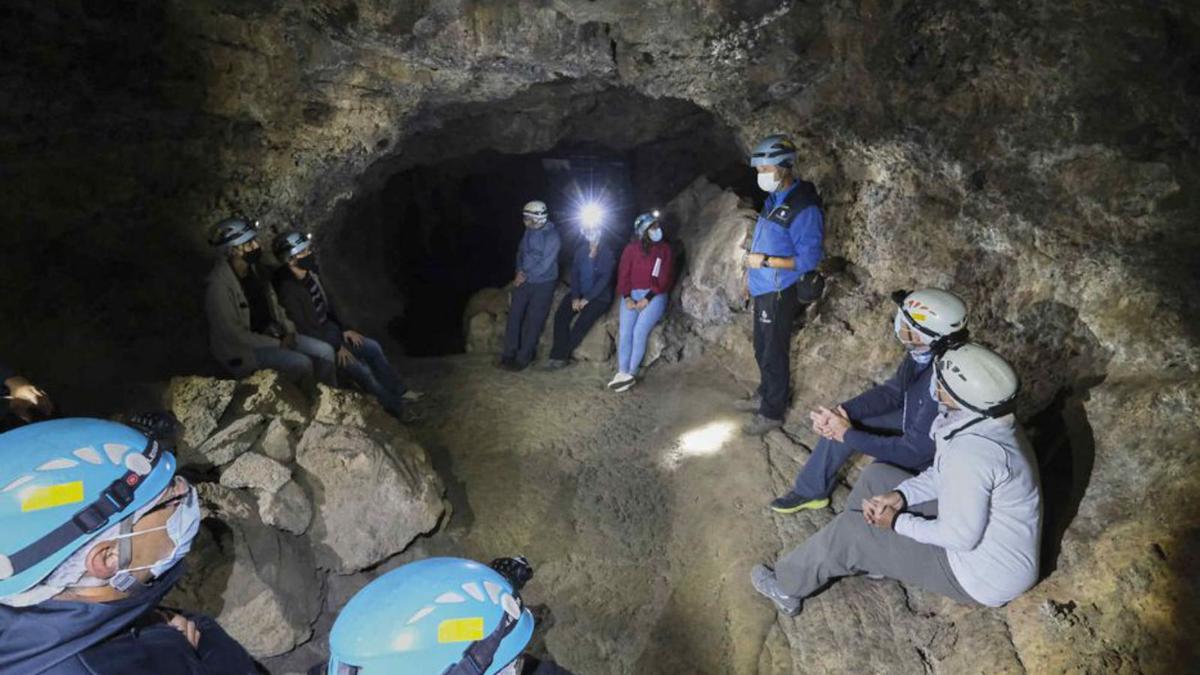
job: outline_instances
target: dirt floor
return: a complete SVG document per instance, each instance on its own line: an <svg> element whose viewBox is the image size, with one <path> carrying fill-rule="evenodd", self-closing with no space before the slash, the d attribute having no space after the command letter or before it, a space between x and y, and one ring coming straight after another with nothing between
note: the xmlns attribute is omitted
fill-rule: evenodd
<svg viewBox="0 0 1200 675"><path fill-rule="evenodd" d="M932 672L940 663L936 640L959 639L953 627L965 614L991 611L958 608L893 582L847 579L809 602L798 620L782 617L751 589L747 575L753 563L773 560L785 545L794 546L832 517L833 510L790 516L772 515L765 504L790 481L807 451L779 431L763 439L743 437L738 428L747 417L730 406L747 388L708 360L653 367L639 386L621 395L604 388L611 373L599 365L579 364L555 373L533 368L519 374L497 370L487 356L460 356L410 362L411 378L430 394L422 406L427 418L414 428L446 483L453 511L442 530L415 543L405 554L368 573L335 579L328 590L327 607L335 608L371 578L408 560L434 555L459 555L485 561L503 555L526 555L537 569L524 594L539 620L532 652L548 655L577 674L864 672ZM312 645L267 665L274 672L289 672L318 655ZM984 648L1012 648L1001 619L994 644ZM326 639L329 616L317 626L316 644ZM834 498L839 509L847 490L842 486Z"/></svg>

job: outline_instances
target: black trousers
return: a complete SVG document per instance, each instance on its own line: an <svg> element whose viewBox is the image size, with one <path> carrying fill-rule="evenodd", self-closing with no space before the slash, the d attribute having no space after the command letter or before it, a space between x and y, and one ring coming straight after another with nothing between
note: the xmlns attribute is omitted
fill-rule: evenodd
<svg viewBox="0 0 1200 675"><path fill-rule="evenodd" d="M794 319L798 308L797 291L795 285L780 291L754 297L754 327L753 340L756 360L760 371L760 383L757 394L763 399L758 413L767 418L778 420L783 418L789 401L790 363L790 344Z"/></svg>
<svg viewBox="0 0 1200 675"><path fill-rule="evenodd" d="M568 360L596 322L605 315L612 303L599 299L589 301L585 307L577 313L572 310L572 294L567 294L560 302L554 318L553 346L550 355L550 359Z"/></svg>
<svg viewBox="0 0 1200 675"><path fill-rule="evenodd" d="M556 281L552 280L547 282L537 283L526 282L512 291L512 299L509 313L502 357L513 360L523 365L533 361L544 325L552 304Z"/></svg>

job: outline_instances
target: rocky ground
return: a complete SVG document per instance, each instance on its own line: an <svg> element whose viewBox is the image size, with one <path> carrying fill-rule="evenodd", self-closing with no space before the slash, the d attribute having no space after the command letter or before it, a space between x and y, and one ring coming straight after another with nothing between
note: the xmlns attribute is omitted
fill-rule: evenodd
<svg viewBox="0 0 1200 675"><path fill-rule="evenodd" d="M810 601L799 619L782 617L748 585L748 569L754 562L770 560L820 527L842 508L847 489L839 488L831 510L792 516L775 516L764 505L789 482L808 451L788 433L775 432L763 440L743 437L736 428L744 419L728 405L747 390L712 358L653 367L643 383L625 395L610 394L603 386L610 374L604 365L580 364L561 372L526 371L517 375L495 369L489 356L465 356L416 362L414 376L430 389L426 420L413 428L413 437L427 450L446 488L450 511L440 531L417 539L406 551L364 571L350 574L309 573L324 579L322 605L311 640L292 653L263 660L272 672L297 672L324 657L324 641L335 610L368 580L407 561L431 555L460 555L484 560L503 555L526 554L538 570L526 593L541 626L532 651L550 656L581 675L606 673L1011 672L1023 670L1003 610L966 608L893 582L847 579Z"/></svg>

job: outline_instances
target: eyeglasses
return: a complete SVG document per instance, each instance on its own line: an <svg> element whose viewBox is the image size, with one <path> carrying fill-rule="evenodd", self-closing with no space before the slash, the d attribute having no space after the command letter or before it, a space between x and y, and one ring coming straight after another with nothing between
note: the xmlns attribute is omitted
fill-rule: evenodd
<svg viewBox="0 0 1200 675"><path fill-rule="evenodd" d="M185 479L176 476L173 481L171 487L173 489L178 489L181 485L184 490L180 494L170 497L155 505L147 511L139 518L137 523L154 513L177 505L185 500L189 499L194 493L192 488Z"/></svg>

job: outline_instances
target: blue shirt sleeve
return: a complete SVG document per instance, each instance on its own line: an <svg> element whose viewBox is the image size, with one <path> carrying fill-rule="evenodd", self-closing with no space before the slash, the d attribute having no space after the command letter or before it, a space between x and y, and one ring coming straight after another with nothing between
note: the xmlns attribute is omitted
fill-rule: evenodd
<svg viewBox="0 0 1200 675"><path fill-rule="evenodd" d="M795 272L804 273L816 269L823 255L824 222L823 215L820 208L816 206L809 206L799 213L794 219L789 228L789 232L796 253L795 258Z"/></svg>
<svg viewBox="0 0 1200 675"><path fill-rule="evenodd" d="M601 247L597 255L599 263L597 273L594 277L591 287L587 292L586 299L590 302L604 295L611 285L615 269L615 259L612 251L605 247Z"/></svg>

